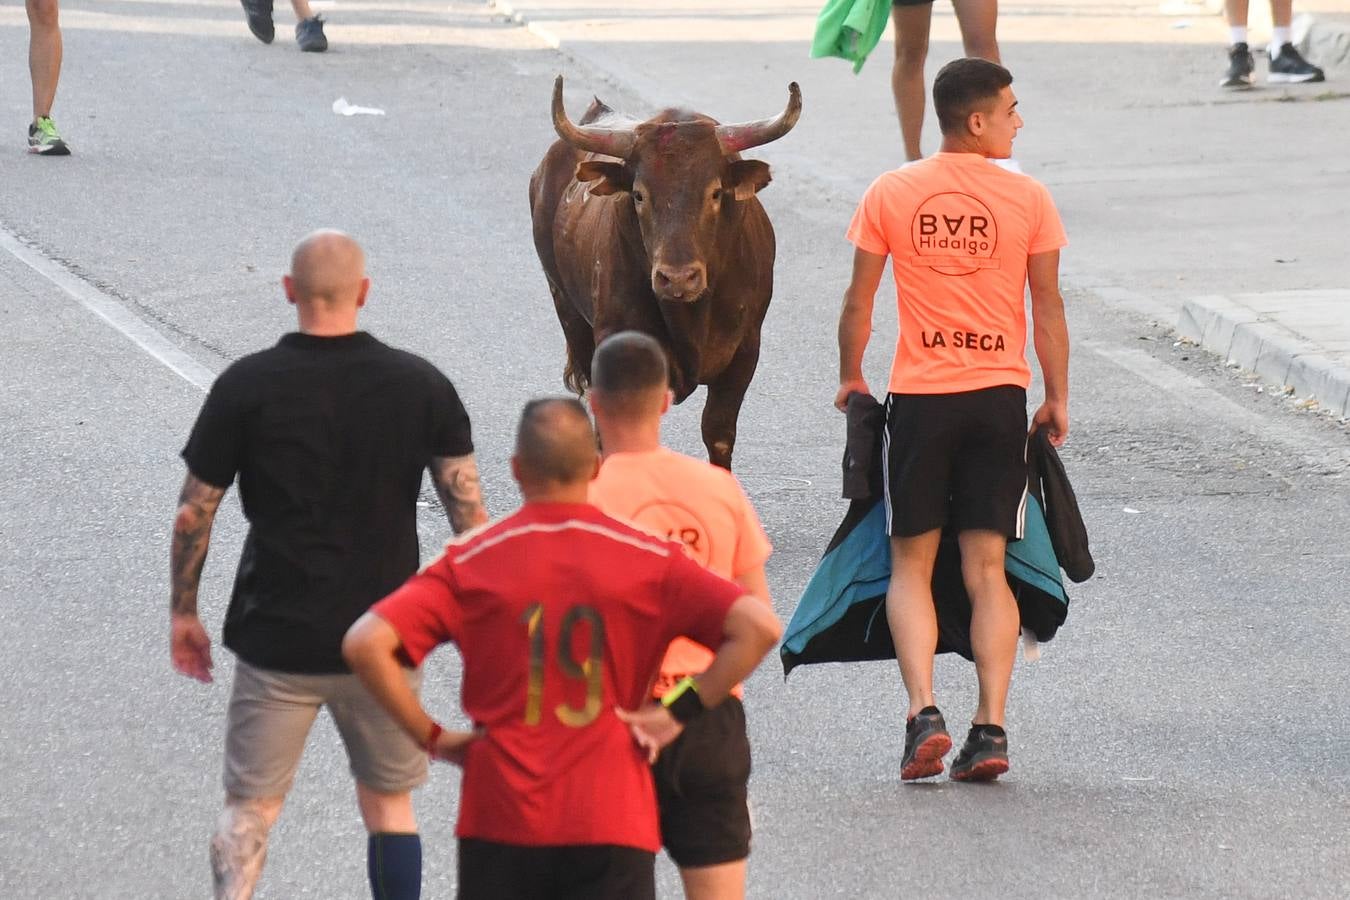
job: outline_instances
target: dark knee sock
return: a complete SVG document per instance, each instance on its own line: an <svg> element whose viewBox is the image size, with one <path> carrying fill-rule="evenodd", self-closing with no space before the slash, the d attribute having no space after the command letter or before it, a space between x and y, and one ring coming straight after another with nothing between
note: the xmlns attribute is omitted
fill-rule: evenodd
<svg viewBox="0 0 1350 900"><path fill-rule="evenodd" d="M368 836L368 874L373 900L419 900L422 874L422 848L419 834L414 833L375 833Z"/></svg>

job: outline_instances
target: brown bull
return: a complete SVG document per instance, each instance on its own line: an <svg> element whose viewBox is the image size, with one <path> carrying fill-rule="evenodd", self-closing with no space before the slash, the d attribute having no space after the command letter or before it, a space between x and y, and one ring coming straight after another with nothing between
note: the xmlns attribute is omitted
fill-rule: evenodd
<svg viewBox="0 0 1350 900"><path fill-rule="evenodd" d="M595 344L615 331L634 329L653 335L667 350L676 402L684 401L700 383L708 386L701 431L712 463L730 469L739 409L758 362L761 326L771 298L775 249L774 229L755 194L770 182L769 166L760 160L742 160L738 152L776 140L793 128L802 110L798 85L790 84L788 107L773 119L725 126L706 116L683 110L666 110L643 123L621 117L596 99L578 125L569 120L563 107L561 75L554 84L553 124L561 139L550 147L530 181L534 241L567 343L566 384L580 394L586 390Z"/></svg>

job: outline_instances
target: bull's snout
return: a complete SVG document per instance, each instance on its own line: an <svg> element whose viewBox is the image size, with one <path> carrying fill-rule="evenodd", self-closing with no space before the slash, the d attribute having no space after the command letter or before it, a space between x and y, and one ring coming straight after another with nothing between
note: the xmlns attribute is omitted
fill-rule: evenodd
<svg viewBox="0 0 1350 900"><path fill-rule="evenodd" d="M652 279L653 290L659 298L673 300L695 300L703 293L707 286L706 275L706 267L702 262L678 266L657 265L653 270Z"/></svg>

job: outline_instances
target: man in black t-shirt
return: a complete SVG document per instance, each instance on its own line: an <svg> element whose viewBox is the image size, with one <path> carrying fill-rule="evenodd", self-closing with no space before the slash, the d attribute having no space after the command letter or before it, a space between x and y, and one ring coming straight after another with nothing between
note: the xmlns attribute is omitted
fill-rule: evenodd
<svg viewBox="0 0 1350 900"><path fill-rule="evenodd" d="M298 244L284 287L299 316L299 332L284 335L276 346L238 360L216 379L182 454L188 469L174 526L172 550L171 656L175 670L201 681L211 681L211 642L197 614L198 585L218 504L235 477L249 525L224 626L224 643L237 657L226 730L225 778L226 805L210 847L217 899L248 900L261 873L268 837L294 776L309 729L320 707L328 707L346 746L369 839L368 869L373 896L401 900L419 897L422 851L410 794L426 777L426 753L388 716L343 663L341 637L369 606L401 585L419 567L416 503L424 470L429 470L455 532L485 523L467 415L451 383L430 363L357 330L357 316L369 289L361 248L346 234L321 230ZM410 685L419 686L420 671L407 670Z"/></svg>

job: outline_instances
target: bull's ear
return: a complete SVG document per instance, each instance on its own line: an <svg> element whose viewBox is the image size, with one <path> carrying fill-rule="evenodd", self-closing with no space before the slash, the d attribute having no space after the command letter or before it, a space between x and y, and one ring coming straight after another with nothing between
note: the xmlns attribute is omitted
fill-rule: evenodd
<svg viewBox="0 0 1350 900"><path fill-rule="evenodd" d="M727 178L724 187L733 191L736 200L747 200L770 183L771 178L769 165L761 160L740 160L730 163Z"/></svg>
<svg viewBox="0 0 1350 900"><path fill-rule="evenodd" d="M632 177L623 163L606 161L590 160L578 164L575 175L578 181L592 183L589 190L593 194L602 196L632 190Z"/></svg>

